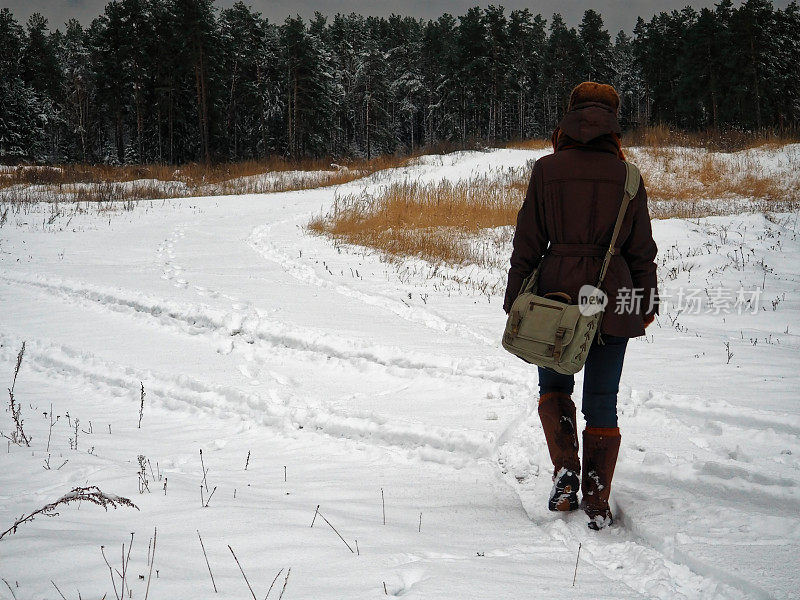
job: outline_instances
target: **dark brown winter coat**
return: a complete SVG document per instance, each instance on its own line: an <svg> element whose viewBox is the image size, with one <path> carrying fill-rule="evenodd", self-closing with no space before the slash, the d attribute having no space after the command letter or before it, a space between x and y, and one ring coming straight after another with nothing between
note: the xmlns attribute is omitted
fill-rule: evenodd
<svg viewBox="0 0 800 600"><path fill-rule="evenodd" d="M626 171L619 148L618 136L620 128L614 111L600 103L587 102L577 105L564 116L554 137L555 152L536 161L523 205L518 216L504 305L507 313L520 290L522 282L537 266L544 256L539 278L538 293L565 292L576 302L582 284L596 285L604 254L608 246L621 203ZM633 337L643 335L645 319L650 320L658 311L656 269L654 261L657 251L652 235L645 188L642 181L635 197L631 200L616 243L619 253L612 257L602 288L608 296L608 304L602 321L601 332L616 336ZM621 289L642 291L633 293L633 297L642 296L639 302L622 302L626 310L618 311L618 296L630 298L632 293ZM559 247L547 252L549 244L577 244L582 246L567 248Z"/></svg>

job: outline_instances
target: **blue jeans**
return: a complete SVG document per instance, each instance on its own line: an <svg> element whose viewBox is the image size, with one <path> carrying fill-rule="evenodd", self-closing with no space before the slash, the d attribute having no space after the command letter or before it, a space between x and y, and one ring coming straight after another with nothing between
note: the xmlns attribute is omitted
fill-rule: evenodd
<svg viewBox="0 0 800 600"><path fill-rule="evenodd" d="M582 411L588 427L617 427L617 396L627 342L629 338L603 334L604 345L598 344L596 338L589 351L584 368ZM572 394L574 387L574 376L557 373L550 369L538 367L540 395L547 392L560 392Z"/></svg>

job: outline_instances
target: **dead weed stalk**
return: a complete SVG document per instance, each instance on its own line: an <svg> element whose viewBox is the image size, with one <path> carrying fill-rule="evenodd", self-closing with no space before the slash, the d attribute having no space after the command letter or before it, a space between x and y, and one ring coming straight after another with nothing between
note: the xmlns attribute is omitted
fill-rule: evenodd
<svg viewBox="0 0 800 600"><path fill-rule="evenodd" d="M24 341L17 356L11 388L8 388L10 409L11 415L15 425L15 430L8 439L15 444L29 447L31 438L25 434L23 426L23 420L21 416L21 405L15 401L14 390L18 374L20 370L25 350L26 344Z"/></svg>
<svg viewBox="0 0 800 600"><path fill-rule="evenodd" d="M19 525L32 521L38 516L42 515L50 517L58 516L57 508L75 502L85 501L102 507L107 511L109 506L115 509L119 506L126 506L139 510L137 506L127 498L105 493L96 486L75 488L57 500L44 506L39 509L18 518L10 527L0 534L0 540L7 535L15 533Z"/></svg>

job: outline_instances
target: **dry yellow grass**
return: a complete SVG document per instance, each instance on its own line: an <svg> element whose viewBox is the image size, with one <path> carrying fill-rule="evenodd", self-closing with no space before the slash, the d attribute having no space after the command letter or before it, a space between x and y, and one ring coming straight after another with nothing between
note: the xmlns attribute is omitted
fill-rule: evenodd
<svg viewBox="0 0 800 600"><path fill-rule="evenodd" d="M761 131L717 130L710 129L697 131L687 131L661 124L643 127L624 132L622 140L625 146L644 146L652 148L680 147L697 148L725 152L730 152L766 146L776 148L792 143L800 142L800 132L792 130L783 132L767 129ZM551 145L551 140L543 138L532 138L510 141L503 147L523 149L548 149Z"/></svg>
<svg viewBox="0 0 800 600"><path fill-rule="evenodd" d="M407 181L391 183L378 197L366 194L336 197L330 214L312 219L308 228L315 232L329 235L344 242L377 248L392 257L417 256L432 262L444 262L450 264L486 264L487 257L470 243L476 234L484 229L499 227L514 223L523 197L529 169L507 169L491 179L487 176L452 183L446 180L436 183L423 183Z"/></svg>
<svg viewBox="0 0 800 600"><path fill-rule="evenodd" d="M549 139L539 138L530 138L532 139L513 140L508 142L504 148L508 148L530 150L547 149L551 147L551 142Z"/></svg>
<svg viewBox="0 0 800 600"><path fill-rule="evenodd" d="M190 164L177 167L165 165L116 166L102 165L76 165L7 167L0 171L0 201L10 203L34 202L38 201L107 202L195 196L278 192L342 184L384 169L403 166L420 154L408 156L383 155L370 160L358 159L334 162L330 159L310 159L299 161L288 161L280 157L248 162L213 165Z"/></svg>
<svg viewBox="0 0 800 600"><path fill-rule="evenodd" d="M764 146L731 154L716 153L700 148L672 147L655 146L627 149L628 158L641 169L647 188L651 212L655 218L694 217L735 213L744 210L772 211L779 210L790 210L800 205L800 154L788 150L785 160L789 163L778 168L767 168L763 159L771 146Z"/></svg>
<svg viewBox="0 0 800 600"><path fill-rule="evenodd" d="M331 212L310 221L309 229L347 243L371 247L395 258L415 256L437 264L495 266L498 259L477 242L478 233L488 228L513 226L527 186L531 165L523 169L508 169L490 178L486 176L455 183L446 181L425 184L411 181L393 183L375 197L367 194L337 197ZM696 148L674 148L658 146L628 150L629 158L640 167L647 185L651 215L655 218L692 218L741 212L791 210L800 206L800 169L793 165L800 163L800 153L788 151L782 168L769 170L763 164L763 149L723 155ZM495 239L495 246L510 239L512 228L496 232L502 240Z"/></svg>
<svg viewBox="0 0 800 600"><path fill-rule="evenodd" d="M677 147L701 148L715 151L730 152L766 146L775 148L800 141L800 132L793 130L781 132L770 129L758 131L726 130L716 130L710 129L698 131L687 131L676 129L667 125L660 124L627 131L623 134L623 145L628 146L645 146L653 148Z"/></svg>

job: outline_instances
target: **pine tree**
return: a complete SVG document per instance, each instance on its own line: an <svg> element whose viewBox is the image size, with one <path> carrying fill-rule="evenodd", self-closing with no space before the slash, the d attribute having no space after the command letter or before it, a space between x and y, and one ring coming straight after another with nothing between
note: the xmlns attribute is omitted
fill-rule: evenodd
<svg viewBox="0 0 800 600"><path fill-rule="evenodd" d="M181 56L185 57L190 67L194 79L196 116L200 159L209 164L212 159L212 140L215 124L214 99L218 90L215 89L215 71L219 64L217 60L217 26L213 0L171 0L175 26L185 44L179 48Z"/></svg>
<svg viewBox="0 0 800 600"><path fill-rule="evenodd" d="M293 158L304 156L318 156L325 152L330 134L331 120L329 92L332 86L331 58L322 46L320 40L308 32L302 18L288 17L280 29L280 42L284 53L286 74L286 135L288 155Z"/></svg>
<svg viewBox="0 0 800 600"><path fill-rule="evenodd" d="M610 37L608 31L604 29L602 17L595 11L591 9L585 11L578 29L583 51L583 62L584 72L583 76L584 80L606 83L612 80L614 76L612 53Z"/></svg>
<svg viewBox="0 0 800 600"><path fill-rule="evenodd" d="M693 127L710 126L714 129L719 128L719 98L721 83L719 78L722 65L721 53L722 25L713 11L703 7L697 19L685 34L685 41L681 59L682 72L676 110L681 119L683 125Z"/></svg>
<svg viewBox="0 0 800 600"><path fill-rule="evenodd" d="M89 51L85 43L85 35L82 27L76 19L70 19L66 25L66 29L60 49L60 60L63 70L63 95L65 108L64 123L65 130L64 141L64 154L68 160L78 160L85 163L89 158L88 149L89 113L91 100L90 61Z"/></svg>
<svg viewBox="0 0 800 600"><path fill-rule="evenodd" d="M538 14L535 18L528 9L511 11L508 24L509 47L508 52L508 84L509 88L508 109L510 116L509 138L521 139L541 133L538 97L546 36L544 20Z"/></svg>
<svg viewBox="0 0 800 600"><path fill-rule="evenodd" d="M34 93L34 98L28 99L27 92L19 91L21 101L26 103L30 108L38 111L39 122L43 124L48 142L47 147L39 146L35 152L37 158L50 159L57 159L58 133L60 115L59 106L61 87L61 68L58 58L59 35L50 33L47 20L40 13L33 13L27 21L20 63L22 80Z"/></svg>
<svg viewBox="0 0 800 600"><path fill-rule="evenodd" d="M635 58L633 40L624 31L620 31L615 40L612 53L612 67L614 72L611 82L620 96L620 102L619 117L621 125L625 129L645 124L647 111L645 87L643 83L639 66Z"/></svg>
<svg viewBox="0 0 800 600"><path fill-rule="evenodd" d="M421 46L421 65L422 77L426 94L424 109L424 143L430 146L441 140L453 140L459 136L460 83L458 79L458 66L459 60L457 22L451 14L444 14L435 21L429 21L424 28Z"/></svg>
<svg viewBox="0 0 800 600"><path fill-rule="evenodd" d="M388 111L390 96L390 74L387 61L387 52L382 48L379 30L382 24L379 19L368 17L366 21L366 38L360 53L359 68L356 79L356 93L360 97L361 109L360 127L363 138L363 148L366 156L369 160L375 155L386 151L390 134L390 115Z"/></svg>
<svg viewBox="0 0 800 600"><path fill-rule="evenodd" d="M347 154L359 151L356 130L356 116L359 112L359 104L356 91L357 80L360 67L360 43L364 38L365 25L363 17L353 14L346 16L337 13L329 27L329 44L333 77L331 84L333 103L334 137L331 148L333 152Z"/></svg>
<svg viewBox="0 0 800 600"><path fill-rule="evenodd" d="M499 139L508 139L507 122L504 115L505 101L508 86L509 56L508 22L501 7L490 6L484 10L482 19L486 34L487 42L487 81L488 93L483 102L486 106L487 115L486 140L491 143Z"/></svg>
<svg viewBox="0 0 800 600"><path fill-rule="evenodd" d="M46 153L46 118L43 113L41 104L33 87L25 83L21 76L21 61L25 40L22 28L14 18L9 9L3 7L0 11L0 161L38 160Z"/></svg>
<svg viewBox="0 0 800 600"><path fill-rule="evenodd" d="M389 30L388 38L387 65L389 72L388 90L390 95L391 107L390 111L391 119L391 151L411 151L420 141L418 120L422 112L424 86L420 60L421 54L422 22L409 17L401 17L397 15L391 15L387 22Z"/></svg>
<svg viewBox="0 0 800 600"><path fill-rule="evenodd" d="M567 107L571 91L582 79L583 60L581 52L582 46L578 35L574 28L567 28L560 14L554 14L550 27L550 33L547 41L543 82L543 96L545 124L547 128L553 128Z"/></svg>
<svg viewBox="0 0 800 600"><path fill-rule="evenodd" d="M770 0L746 0L739 8L733 11L731 19L731 35L736 53L729 58L736 61L739 66L736 84L736 103L740 110L737 121L761 129L764 124L764 118L770 109L770 97L766 82L771 80L778 69L773 61L776 48L774 31L776 26L775 14Z"/></svg>
<svg viewBox="0 0 800 600"><path fill-rule="evenodd" d="M104 14L93 22L90 31L94 85L97 90L97 99L100 118L104 125L99 135L101 144L107 146L106 128L113 130L113 144L116 163L123 163L125 159L125 118L127 110L125 99L129 97L128 83L126 79L126 70L119 67L126 60L122 50L124 46L123 11L119 2L111 2L106 5ZM105 160L111 157L103 155Z"/></svg>
<svg viewBox="0 0 800 600"><path fill-rule="evenodd" d="M800 38L797 34L800 29L800 9L797 2L793 0L784 11L778 11L776 15L775 33L777 49L775 59L777 68L774 78L770 83L775 98L772 122L782 129L788 128L791 124L800 122L800 71L797 67L800 62Z"/></svg>
<svg viewBox="0 0 800 600"><path fill-rule="evenodd" d="M689 7L683 11L661 12L653 17L648 24L638 19L635 31L634 52L642 68L642 73L647 89L646 94L652 121L670 123L676 123L676 105L679 98L680 79L682 75L680 62L683 49L682 34L690 26L696 13Z"/></svg>
<svg viewBox="0 0 800 600"><path fill-rule="evenodd" d="M260 135L259 123L261 118L259 84L263 57L266 51L266 23L259 14L251 11L244 3L239 1L230 8L223 11L220 19L222 68L221 73L224 95L222 96L224 120L224 137L227 141L227 158L232 161L257 157Z"/></svg>
<svg viewBox="0 0 800 600"><path fill-rule="evenodd" d="M489 73L490 51L484 22L480 8L474 7L469 9L465 15L460 17L457 32L458 71L456 75L459 85L459 125L461 141L466 141L468 137L483 137L487 134L488 128L484 119L483 102L491 92L490 88L491 84Z"/></svg>
<svg viewBox="0 0 800 600"><path fill-rule="evenodd" d="M128 134L127 138L124 162L142 162L151 157L146 131L149 122L148 99L152 86L152 70L150 62L154 55L156 42L153 35L153 14L149 0L120 0L114 24L118 28L116 40L120 43L115 49L120 76L123 110L123 115L128 118L123 124L124 131Z"/></svg>
<svg viewBox="0 0 800 600"><path fill-rule="evenodd" d="M21 75L23 79L40 97L45 98L58 99L60 92L61 68L57 53L57 39L49 32L47 20L39 13L33 13L26 23L26 34L21 57Z"/></svg>
<svg viewBox="0 0 800 600"><path fill-rule="evenodd" d="M286 149L284 133L284 117L286 113L286 77L285 56L281 49L279 31L276 25L267 23L265 27L263 51L258 58L257 73L257 90L259 101L258 109L259 155L263 156L273 153L285 153Z"/></svg>

